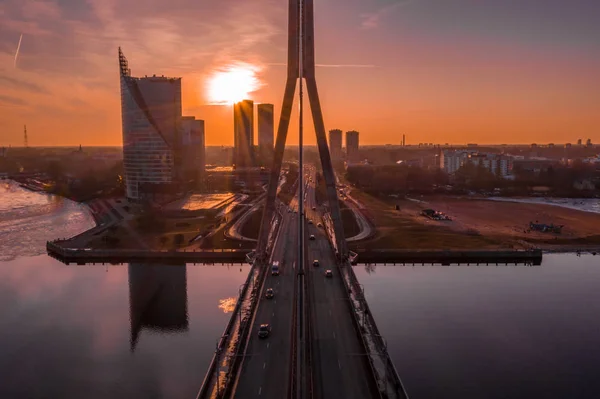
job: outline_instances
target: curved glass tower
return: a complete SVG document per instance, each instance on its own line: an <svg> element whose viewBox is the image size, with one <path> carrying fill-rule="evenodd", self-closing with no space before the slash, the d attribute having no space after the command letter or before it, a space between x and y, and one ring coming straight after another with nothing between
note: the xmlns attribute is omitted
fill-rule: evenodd
<svg viewBox="0 0 600 399"><path fill-rule="evenodd" d="M127 198L134 201L144 200L146 192L151 192L153 187L163 186L174 182L179 178L176 166L179 162L181 127L181 78L172 78L152 76L140 78L132 77L128 62L120 48L119 49L120 80L121 94L123 146L126 193Z"/></svg>

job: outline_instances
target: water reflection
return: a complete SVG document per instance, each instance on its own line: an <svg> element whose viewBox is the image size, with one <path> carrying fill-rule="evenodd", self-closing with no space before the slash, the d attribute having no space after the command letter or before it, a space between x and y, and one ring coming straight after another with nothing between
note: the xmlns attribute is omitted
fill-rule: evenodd
<svg viewBox="0 0 600 399"><path fill-rule="evenodd" d="M171 333L184 332L188 330L187 289L187 272L186 265L136 264L131 263L128 267L131 334L131 351L135 350L141 331L145 329L162 333Z"/></svg>
<svg viewBox="0 0 600 399"><path fill-rule="evenodd" d="M235 308L237 298L233 297L223 299L219 300L219 305L218 307L223 310L224 313L232 313Z"/></svg>

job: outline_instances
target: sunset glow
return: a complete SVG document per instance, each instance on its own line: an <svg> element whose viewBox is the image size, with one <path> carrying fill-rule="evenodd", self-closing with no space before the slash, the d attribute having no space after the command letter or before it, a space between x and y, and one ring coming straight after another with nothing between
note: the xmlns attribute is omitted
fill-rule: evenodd
<svg viewBox="0 0 600 399"><path fill-rule="evenodd" d="M257 67L249 64L237 64L227 66L213 72L213 74L209 77L207 87L207 96L210 103L215 104L232 104L241 100L250 98L250 94L258 90L262 86L257 74L261 69Z"/></svg>

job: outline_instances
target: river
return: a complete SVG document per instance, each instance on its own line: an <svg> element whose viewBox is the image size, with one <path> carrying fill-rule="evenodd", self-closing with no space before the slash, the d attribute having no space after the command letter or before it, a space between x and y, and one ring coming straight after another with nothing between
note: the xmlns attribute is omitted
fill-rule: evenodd
<svg viewBox="0 0 600 399"><path fill-rule="evenodd" d="M112 265L66 266L45 254L45 242L49 239L72 236L93 226L94 222L86 208L69 200L24 190L14 183L3 182L0 191L0 335L0 398L194 398L200 387L214 351L216 341L226 326L240 286L245 281L249 266L222 266Z"/></svg>
<svg viewBox="0 0 600 399"><path fill-rule="evenodd" d="M0 286L0 398L194 398L214 351L215 343L225 328L233 301L249 270L247 266L167 266L161 265L67 266L45 255L44 244L49 239L74 235L94 225L84 206L48 195L28 192L11 183L0 188ZM381 332L387 340L390 353L411 398L600 398L600 380L595 376L600 367L600 288L600 257L554 254L545 256L542 266L450 266L380 266L355 268Z"/></svg>

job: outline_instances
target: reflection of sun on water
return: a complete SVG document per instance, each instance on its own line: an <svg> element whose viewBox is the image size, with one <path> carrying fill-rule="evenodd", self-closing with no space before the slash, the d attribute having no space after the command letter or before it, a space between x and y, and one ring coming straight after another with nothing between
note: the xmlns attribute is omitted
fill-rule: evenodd
<svg viewBox="0 0 600 399"><path fill-rule="evenodd" d="M237 64L225 66L212 72L208 79L207 92L208 101L214 104L230 104L249 98L250 93L257 91L262 85L262 84L257 74L259 73L261 68L250 64L241 63Z"/></svg>
<svg viewBox="0 0 600 399"><path fill-rule="evenodd" d="M236 302L236 298L232 297L228 298L219 300L219 304L218 308L223 309L224 313L230 313L234 310Z"/></svg>

